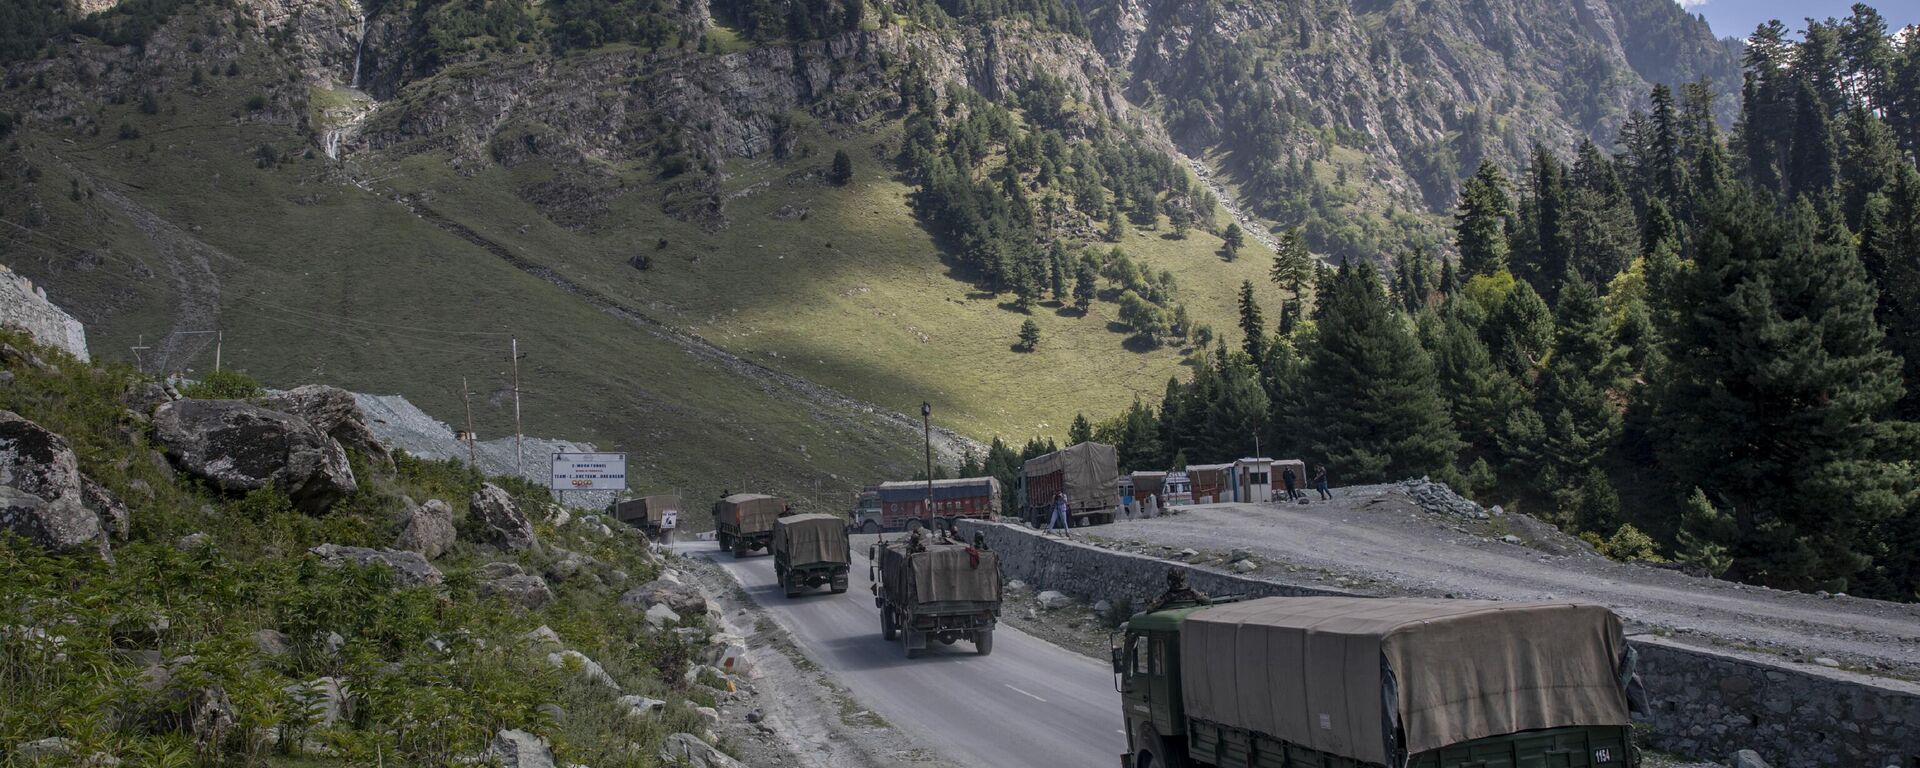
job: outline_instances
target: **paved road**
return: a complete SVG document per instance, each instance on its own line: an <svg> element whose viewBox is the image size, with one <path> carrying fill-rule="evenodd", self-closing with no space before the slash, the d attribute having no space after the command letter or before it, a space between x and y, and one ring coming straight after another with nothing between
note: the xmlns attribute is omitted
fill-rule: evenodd
<svg viewBox="0 0 1920 768"><path fill-rule="evenodd" d="M709 557L744 586L749 595L789 632L811 660L854 693L861 703L939 754L962 765L1007 768L1111 768L1125 747L1123 725L1111 674L1103 665L1001 624L996 630L993 654L980 658L965 640L946 648L936 643L922 658L907 660L898 644L881 640L879 613L868 589L866 550L872 536L856 536L849 592L837 596L821 590L789 601L775 583L771 557L756 554L740 560L721 554L712 542L685 542L674 545L681 553Z"/></svg>

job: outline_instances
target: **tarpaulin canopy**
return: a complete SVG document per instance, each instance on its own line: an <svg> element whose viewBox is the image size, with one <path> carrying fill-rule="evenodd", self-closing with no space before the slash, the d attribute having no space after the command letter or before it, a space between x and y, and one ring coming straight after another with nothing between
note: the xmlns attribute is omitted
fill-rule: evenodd
<svg viewBox="0 0 1920 768"><path fill-rule="evenodd" d="M1409 756L1464 741L1534 729L1575 726L1626 726L1631 720L1616 666L1626 647L1620 619L1603 606L1568 603L1318 597L1274 597L1216 606L1191 613L1181 625L1182 690L1191 717L1261 732L1292 743L1370 763L1388 764L1388 742L1396 720L1404 730L1404 747Z"/></svg>
<svg viewBox="0 0 1920 768"><path fill-rule="evenodd" d="M974 550L962 544L930 544L925 551L908 554L906 542L895 542L882 547L880 565L888 599L906 605L956 601L997 602L1001 600L1001 579L996 554L988 550Z"/></svg>
<svg viewBox="0 0 1920 768"><path fill-rule="evenodd" d="M1117 452L1114 446L1095 442L1083 442L1062 450L1040 456L1026 462L1023 466L1025 477L1036 478L1058 472L1062 473L1061 487L1075 509L1097 509L1119 505ZM1029 499L1026 503L1037 506L1050 503L1051 499Z"/></svg>
<svg viewBox="0 0 1920 768"><path fill-rule="evenodd" d="M773 529L772 552L785 555L788 566L801 566L819 563L847 564L851 562L845 520L834 515L811 513L790 516L776 519Z"/></svg>
<svg viewBox="0 0 1920 768"><path fill-rule="evenodd" d="M615 507L616 518L621 522L631 524L660 524L663 513L667 511L681 511L681 501L679 496L669 494L648 496L621 502Z"/></svg>
<svg viewBox="0 0 1920 768"><path fill-rule="evenodd" d="M933 496L936 501L983 496L989 496L992 508L998 508L1001 490L997 479L992 477L977 477L939 480L931 482ZM927 495L929 483L925 481L892 481L882 483L875 488L883 501L911 501L924 499Z"/></svg>
<svg viewBox="0 0 1920 768"><path fill-rule="evenodd" d="M760 494L743 494L728 495L715 505L714 512L716 523L732 525L745 534L768 531L772 528L773 522L785 507L784 501L778 497Z"/></svg>

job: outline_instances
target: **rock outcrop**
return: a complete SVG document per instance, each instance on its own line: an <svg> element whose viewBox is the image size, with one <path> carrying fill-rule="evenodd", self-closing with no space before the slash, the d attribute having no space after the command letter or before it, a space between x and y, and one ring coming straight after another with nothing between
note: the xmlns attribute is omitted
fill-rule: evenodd
<svg viewBox="0 0 1920 768"><path fill-rule="evenodd" d="M658 755L662 763L690 768L745 768L743 764L690 733L678 733L668 736Z"/></svg>
<svg viewBox="0 0 1920 768"><path fill-rule="evenodd" d="M14 272L4 265L0 265L0 327L19 328L40 343L63 350L84 362L89 360L84 325L49 300L44 290L25 277Z"/></svg>
<svg viewBox="0 0 1920 768"><path fill-rule="evenodd" d="M355 491L356 483L346 456L339 443L301 418L241 401L188 399L164 403L154 413L154 431L171 461L225 493L242 494L268 486L280 489L303 511L317 515Z"/></svg>
<svg viewBox="0 0 1920 768"><path fill-rule="evenodd" d="M535 543L535 533L531 523L510 493L491 483L486 483L471 496L469 514L481 543L491 544L510 551L520 551L532 548Z"/></svg>
<svg viewBox="0 0 1920 768"><path fill-rule="evenodd" d="M34 422L8 411L0 411L0 505L0 529L10 530L51 551L68 552L95 546L105 551L108 534L124 539L129 525L130 511L112 493L80 472L78 460L65 439Z"/></svg>
<svg viewBox="0 0 1920 768"><path fill-rule="evenodd" d="M286 391L272 393L265 399L268 407L303 419L320 431L335 439L343 448L356 451L376 461L391 462L388 450L373 433L353 393L336 387L321 385L305 385Z"/></svg>
<svg viewBox="0 0 1920 768"><path fill-rule="evenodd" d="M452 509L447 503L438 499L430 499L423 505L409 505L404 516L403 527L395 543L396 548L415 552L429 560L437 559L451 548L456 538Z"/></svg>
<svg viewBox="0 0 1920 768"><path fill-rule="evenodd" d="M706 613L708 605L703 595L694 587L662 579L657 579L648 583L625 592L618 601L621 606L640 611L646 611L656 605L664 605L679 614L698 615Z"/></svg>
<svg viewBox="0 0 1920 768"><path fill-rule="evenodd" d="M363 567L384 567L393 573L394 585L400 589L426 585L437 585L444 582L444 575L435 568L418 552L388 549L379 550L361 547L342 546L329 543L314 547L309 551L324 563L335 565L350 563Z"/></svg>
<svg viewBox="0 0 1920 768"><path fill-rule="evenodd" d="M548 743L542 738L529 732L518 730L503 730L498 733L491 744L487 756L493 764L505 768L554 768L555 764Z"/></svg>

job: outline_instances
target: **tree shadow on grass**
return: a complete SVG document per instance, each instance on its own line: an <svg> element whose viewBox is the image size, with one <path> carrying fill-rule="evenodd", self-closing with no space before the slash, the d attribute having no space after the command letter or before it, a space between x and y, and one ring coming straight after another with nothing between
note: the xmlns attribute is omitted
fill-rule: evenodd
<svg viewBox="0 0 1920 768"><path fill-rule="evenodd" d="M1140 334L1132 334L1125 339L1122 346L1129 351L1141 354L1152 352L1160 349L1163 345Z"/></svg>

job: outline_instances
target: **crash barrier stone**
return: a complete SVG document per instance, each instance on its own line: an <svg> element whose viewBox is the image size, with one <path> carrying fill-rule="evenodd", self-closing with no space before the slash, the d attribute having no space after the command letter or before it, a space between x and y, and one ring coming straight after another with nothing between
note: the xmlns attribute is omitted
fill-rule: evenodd
<svg viewBox="0 0 1920 768"><path fill-rule="evenodd" d="M1723 759L1741 749L1753 749L1776 765L1920 768L1920 685L1822 667L1796 665L1693 646L1652 635L1634 635L1628 641L1638 651L1639 669L1652 711L1650 721L1642 723L1642 746L1708 759ZM962 539L971 541L977 531L999 556L1004 580L1020 580L1034 590L1056 590L1087 603L1104 600L1140 608L1164 591L1168 567L1184 568L1189 586L1212 596L1355 596L1347 591L1278 583L1253 576L1221 572L1133 553L1107 550L1009 524L961 520Z"/></svg>

